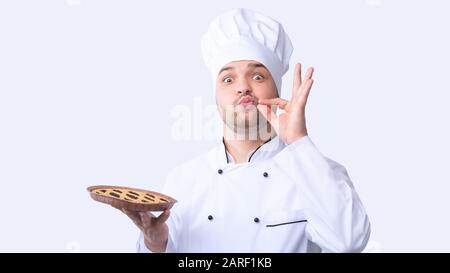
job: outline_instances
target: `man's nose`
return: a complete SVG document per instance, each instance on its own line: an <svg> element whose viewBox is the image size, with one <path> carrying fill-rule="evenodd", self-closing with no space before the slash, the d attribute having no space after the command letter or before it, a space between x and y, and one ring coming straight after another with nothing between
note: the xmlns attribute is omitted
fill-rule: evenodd
<svg viewBox="0 0 450 273"><path fill-rule="evenodd" d="M242 90L239 90L238 89L237 94L242 96L247 95L248 95L252 92L251 91L250 89L246 89Z"/></svg>
<svg viewBox="0 0 450 273"><path fill-rule="evenodd" d="M237 87L236 92L236 94L241 96L250 94L252 91L250 86L246 81L241 81Z"/></svg>

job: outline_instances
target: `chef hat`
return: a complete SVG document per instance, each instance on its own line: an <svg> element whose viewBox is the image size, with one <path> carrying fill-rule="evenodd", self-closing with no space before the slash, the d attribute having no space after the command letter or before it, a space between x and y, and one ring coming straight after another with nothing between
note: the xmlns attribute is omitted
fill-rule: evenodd
<svg viewBox="0 0 450 273"><path fill-rule="evenodd" d="M281 92L282 77L289 68L289 62L293 49L290 39L279 22L269 17L248 9L240 8L236 8L219 16L211 22L207 31L203 36L201 42L201 47L204 61L206 65L210 70L213 82L213 90L215 90L216 82L220 69L228 63L233 61L244 60L253 60L261 63L269 70L276 85L279 96Z"/></svg>

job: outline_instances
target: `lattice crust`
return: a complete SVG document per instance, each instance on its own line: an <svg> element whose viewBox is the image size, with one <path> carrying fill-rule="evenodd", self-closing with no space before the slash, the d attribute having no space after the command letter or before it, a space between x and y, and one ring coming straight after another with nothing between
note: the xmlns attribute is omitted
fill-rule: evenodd
<svg viewBox="0 0 450 273"><path fill-rule="evenodd" d="M119 189L103 188L99 188L101 189L96 189L91 192L104 196L127 201L138 204L152 204L165 203L170 202L162 197L156 194L152 194L144 192L137 190Z"/></svg>

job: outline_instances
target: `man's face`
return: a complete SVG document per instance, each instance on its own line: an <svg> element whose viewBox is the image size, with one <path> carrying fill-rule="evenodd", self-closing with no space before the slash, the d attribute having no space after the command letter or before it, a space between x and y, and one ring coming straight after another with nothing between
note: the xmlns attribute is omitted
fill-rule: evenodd
<svg viewBox="0 0 450 273"><path fill-rule="evenodd" d="M244 60L231 62L224 66L219 73L216 82L216 102L221 116L226 125L235 132L238 130L243 130L247 131L252 128L256 129L261 125L261 121L267 122L259 112L256 107L258 99L265 99L278 97L275 83L269 71L261 63L250 60Z"/></svg>

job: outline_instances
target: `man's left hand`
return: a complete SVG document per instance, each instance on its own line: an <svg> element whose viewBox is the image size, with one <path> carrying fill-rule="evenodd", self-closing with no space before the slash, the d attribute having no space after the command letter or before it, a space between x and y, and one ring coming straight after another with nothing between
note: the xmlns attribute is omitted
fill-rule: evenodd
<svg viewBox="0 0 450 273"><path fill-rule="evenodd" d="M281 98L265 99L259 99L257 107L258 109L269 122L278 135L286 144L290 144L307 135L305 111L307 101L313 82L312 77L314 70L311 66L307 71L303 79L301 77L301 64L297 63L294 70L294 80L291 100L288 101ZM279 107L286 112L278 116L270 109L274 106Z"/></svg>

